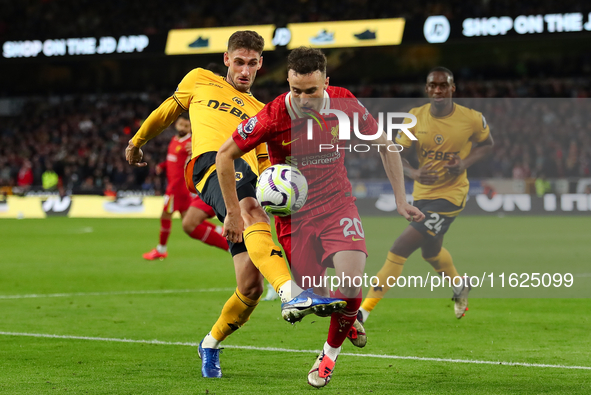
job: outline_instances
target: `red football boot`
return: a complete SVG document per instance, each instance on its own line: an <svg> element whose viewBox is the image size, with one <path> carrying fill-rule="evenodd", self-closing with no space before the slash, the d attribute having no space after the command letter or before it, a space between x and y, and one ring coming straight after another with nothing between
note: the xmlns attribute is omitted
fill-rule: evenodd
<svg viewBox="0 0 591 395"><path fill-rule="evenodd" d="M155 248L150 251L142 255L144 259L149 260L154 260L158 259L163 260L168 256L167 252L161 253Z"/></svg>

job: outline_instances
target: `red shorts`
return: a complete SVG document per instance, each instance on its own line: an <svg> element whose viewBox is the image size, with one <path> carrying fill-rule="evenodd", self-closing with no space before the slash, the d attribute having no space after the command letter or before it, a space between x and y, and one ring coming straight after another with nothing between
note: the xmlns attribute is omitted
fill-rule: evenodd
<svg viewBox="0 0 591 395"><path fill-rule="evenodd" d="M363 230L357 208L354 203L350 203L330 212L317 216L299 218L290 222L276 217L276 229L279 241L286 253L291 267L293 278L300 287L304 286L309 287L310 282L307 278L304 284L303 276L308 276L312 278L325 275L326 268L334 267L332 257L336 252L353 250L367 253Z"/></svg>
<svg viewBox="0 0 591 395"><path fill-rule="evenodd" d="M194 207L199 209L203 211L210 217L214 217L215 215L212 207L203 202L196 194L193 198L193 195L187 192L188 193L176 193L178 194L170 193L164 195L164 211L171 214L176 211L183 212L187 211L190 207Z"/></svg>
<svg viewBox="0 0 591 395"><path fill-rule="evenodd" d="M199 196L195 195L192 199L190 206L190 207L194 207L203 211L211 218L216 216L216 215L212 207L205 203Z"/></svg>

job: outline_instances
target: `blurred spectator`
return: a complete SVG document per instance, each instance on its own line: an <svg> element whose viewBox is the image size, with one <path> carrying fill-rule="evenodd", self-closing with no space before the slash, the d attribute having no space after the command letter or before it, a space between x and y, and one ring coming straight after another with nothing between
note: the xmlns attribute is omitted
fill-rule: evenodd
<svg viewBox="0 0 591 395"><path fill-rule="evenodd" d="M95 187L94 186L94 180L92 176L88 176L80 187L81 191L86 192L90 192L94 191Z"/></svg>
<svg viewBox="0 0 591 395"><path fill-rule="evenodd" d="M523 180L529 177L531 173L530 172L528 168L527 163L518 162L514 167L513 170L513 179L522 180Z"/></svg>
<svg viewBox="0 0 591 395"><path fill-rule="evenodd" d="M18 173L17 182L17 186L22 188L27 189L32 186L33 182L33 175L32 166L30 160L25 159Z"/></svg>
<svg viewBox="0 0 591 395"><path fill-rule="evenodd" d="M551 184L546 178L545 174L543 172L535 181L535 185L536 193L538 197L542 197L546 194L551 192L552 189Z"/></svg>
<svg viewBox="0 0 591 395"><path fill-rule="evenodd" d="M46 163L46 170L43 172L42 177L42 185L44 190L53 190L57 189L59 181L59 177L58 176L51 165L52 164Z"/></svg>
<svg viewBox="0 0 591 395"><path fill-rule="evenodd" d="M116 197L117 195L116 191L112 183L108 181L105 182L104 196L112 197Z"/></svg>

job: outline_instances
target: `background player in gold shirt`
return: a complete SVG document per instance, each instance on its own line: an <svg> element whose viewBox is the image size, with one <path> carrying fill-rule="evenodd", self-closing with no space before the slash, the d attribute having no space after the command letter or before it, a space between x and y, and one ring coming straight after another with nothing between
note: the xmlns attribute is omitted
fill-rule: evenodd
<svg viewBox="0 0 591 395"><path fill-rule="evenodd" d="M255 31L237 31L228 39L228 51L224 54L224 63L229 69L226 77L217 76L210 71L199 68L192 70L183 78L174 94L153 111L129 143L126 152L126 158L131 165L145 166L141 146L164 130L184 111L189 111L192 131L192 158L184 171L188 189L197 193L204 202L213 208L218 218L223 222L227 213L217 176L215 162L217 151L243 120L249 119L244 131L249 134L257 121L255 116L264 106L251 95L250 89L263 62L262 55L265 40ZM271 283L282 299L282 314L286 320L299 321L306 315L322 310L326 315L341 309L347 304L343 300L326 298L301 289L293 282L280 248L274 242L271 235L270 220L256 199L255 186L259 174L270 164L265 144L261 144L234 162L237 192L242 210L250 214L245 218L246 232L255 229L256 234L245 242L228 243L233 258L238 288L223 307L220 317L199 345L199 355L202 359L202 373L203 377L218 378L223 376L219 362L220 343L248 321L264 290L263 276ZM263 254L253 253L252 245L247 253L247 243L255 244Z"/></svg>
<svg viewBox="0 0 591 395"><path fill-rule="evenodd" d="M371 288L361 307L359 319L363 322L388 290L387 281L388 277L397 278L401 275L405 261L415 251L420 248L424 259L440 274L451 279L458 277L453 285L454 293L453 297L455 314L458 319L463 316L468 306L467 296L471 288L467 278L460 278L449 252L442 246L444 235L455 218L464 208L469 186L466 169L492 152L493 140L484 116L480 113L454 103L452 98L455 88L453 73L445 67L436 67L428 73L425 89L431 103L410 110L417 118L417 124L409 130L418 140L413 142L403 133L398 134L396 142L404 146L403 155L404 174L414 180L413 203L426 215L422 222L412 222L395 241L382 268L377 275L380 280L379 286ZM413 147L419 159L419 169L413 168L408 161Z"/></svg>

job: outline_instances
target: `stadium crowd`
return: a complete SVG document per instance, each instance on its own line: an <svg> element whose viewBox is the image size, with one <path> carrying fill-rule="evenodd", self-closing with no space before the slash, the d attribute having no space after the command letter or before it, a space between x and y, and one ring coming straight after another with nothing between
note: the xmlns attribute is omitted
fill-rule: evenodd
<svg viewBox="0 0 591 395"><path fill-rule="evenodd" d="M468 169L469 176L475 178L486 178L490 177L519 179L536 178L570 178L591 176L591 134L588 129L591 122L591 100L578 98L489 98L460 98L455 100L458 104L480 111L490 126L495 143L492 156ZM379 156L373 151L346 156L348 172L351 179L386 178ZM392 99L385 102L397 111L406 111L410 108L426 104L428 99ZM365 142L357 140L351 144L360 144Z"/></svg>
<svg viewBox="0 0 591 395"><path fill-rule="evenodd" d="M22 116L8 119L0 131L0 185L20 186L25 188L44 184L44 173L53 171L59 176L59 184L44 185L49 189L60 186L80 192L95 193L115 188L126 189L162 190L161 179L153 175L155 168L131 168L124 160L123 153L129 139L139 127L141 121L161 102L161 95L113 95L52 98L48 101L41 99L32 100L25 106ZM153 165L164 160L169 139L172 135L171 131L159 136L146 152L146 159Z"/></svg>
<svg viewBox="0 0 591 395"><path fill-rule="evenodd" d="M79 193L98 193L115 190L142 190L162 193L165 187L163 178L154 174L155 165L164 160L168 143L174 132L169 129L144 149L150 167L133 169L124 162L123 153L129 139L147 116L170 93L159 92L148 94L115 94L72 96L32 99L25 104L20 116L5 118L0 127L0 186L19 186L25 188L43 185L43 173L54 171L61 186ZM495 141L493 157L468 170L471 177L499 177L521 179L532 177L591 177L591 135L586 128L591 124L591 100L580 100L591 93L589 87L574 80L545 80L541 81L471 81L458 83L459 103L482 111L490 125ZM422 95L422 84L348 86L357 97L394 97L410 99L397 99L404 111L423 103L426 99L416 99ZM347 167L351 179L386 178L379 157L375 152L347 154ZM523 99L534 94L562 99ZM255 89L255 95L271 96L270 92L259 92ZM45 185L50 189L57 185Z"/></svg>

